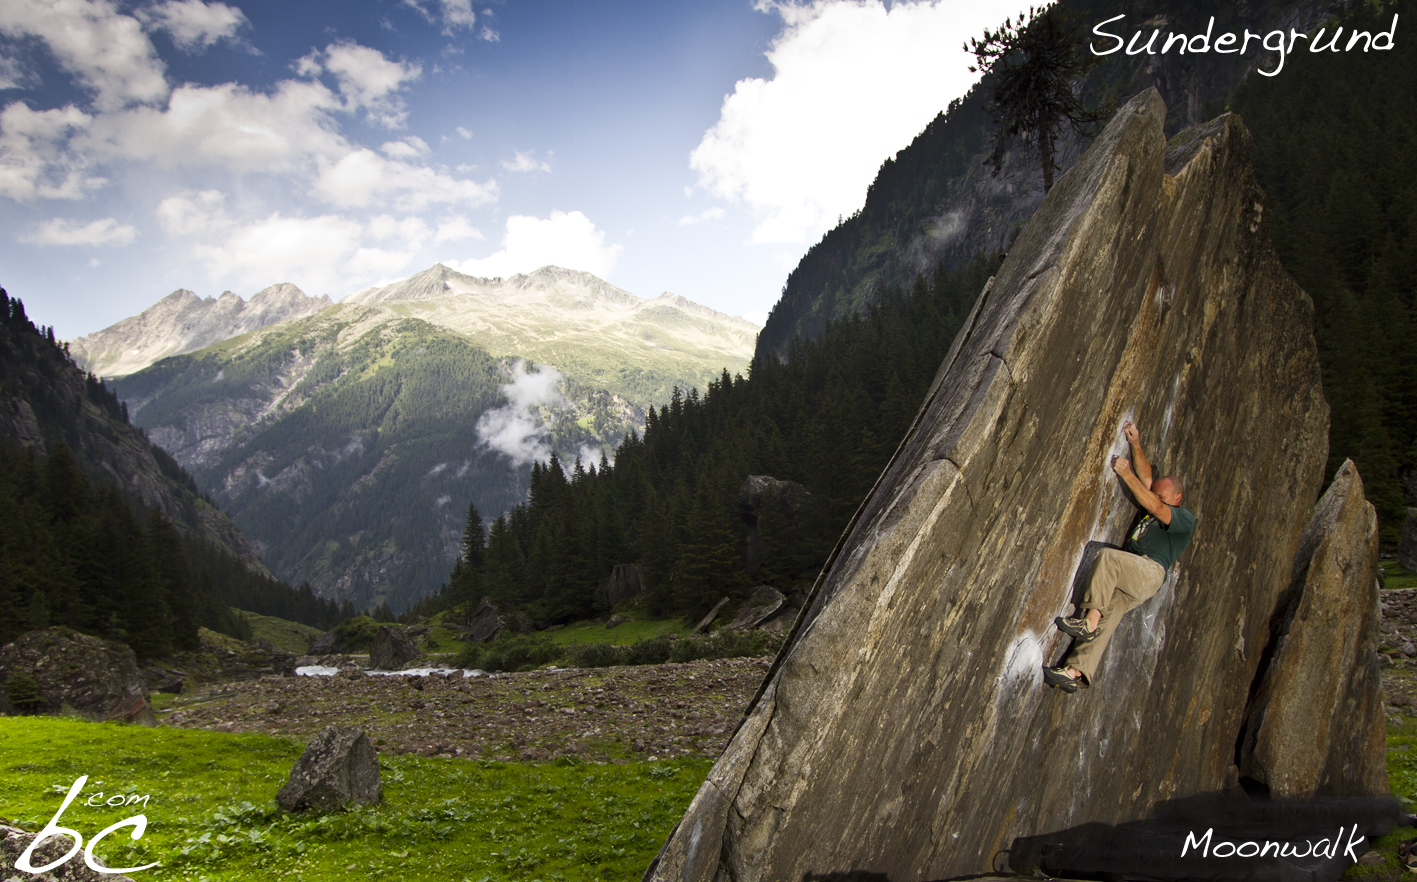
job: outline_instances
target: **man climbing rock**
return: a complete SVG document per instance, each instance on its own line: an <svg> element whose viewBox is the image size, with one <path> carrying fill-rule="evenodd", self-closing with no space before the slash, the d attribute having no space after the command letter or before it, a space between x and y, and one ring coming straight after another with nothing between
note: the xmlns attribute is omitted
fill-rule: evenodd
<svg viewBox="0 0 1417 882"><path fill-rule="evenodd" d="M1195 514L1180 506L1184 486L1177 476L1165 476L1153 481L1151 466L1143 450L1136 427L1128 420L1122 428L1130 447L1131 458L1113 457L1112 467L1130 491L1140 510L1131 527L1122 550L1106 547L1097 556L1076 618L1060 616L1054 621L1058 629L1074 638L1071 650L1058 666L1044 668L1044 682L1070 693L1091 685L1100 657L1125 612L1148 600L1161 586L1172 563L1181 555L1193 535Z"/></svg>

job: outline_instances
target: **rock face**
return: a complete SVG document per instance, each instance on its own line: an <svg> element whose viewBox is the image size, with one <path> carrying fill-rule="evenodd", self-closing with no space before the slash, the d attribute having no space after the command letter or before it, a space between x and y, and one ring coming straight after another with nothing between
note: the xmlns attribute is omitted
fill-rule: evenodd
<svg viewBox="0 0 1417 882"><path fill-rule="evenodd" d="M70 341L70 350L79 366L100 376L113 377L131 374L167 356L190 352L278 322L311 314L333 304L328 296L310 297L289 282L264 288L247 301L227 290L218 298L201 298L187 289L178 289L138 315L123 320L105 329Z"/></svg>
<svg viewBox="0 0 1417 882"><path fill-rule="evenodd" d="M276 796L277 802L288 811L314 810L318 812L335 811L351 802L377 804L381 799L380 769L376 751L363 731L355 728L330 726L326 728L313 738L291 772L289 779Z"/></svg>
<svg viewBox="0 0 1417 882"><path fill-rule="evenodd" d="M1417 508L1407 508L1403 530L1399 544L1397 557L1400 565L1409 572L1417 574Z"/></svg>
<svg viewBox="0 0 1417 882"><path fill-rule="evenodd" d="M1387 789L1385 730L1377 653L1380 625L1377 572L1378 528L1375 508L1364 500L1362 481L1352 461L1345 461L1316 507L1302 535L1289 594L1274 621L1273 651L1262 672L1246 725L1239 765L1241 774L1275 798L1300 799L1321 796L1378 793Z"/></svg>
<svg viewBox="0 0 1417 882"><path fill-rule="evenodd" d="M1312 302L1279 267L1263 227L1264 199L1250 172L1247 131L1230 115L1165 142L1162 99L1151 90L1131 100L1050 193L974 306L904 442L845 533L746 717L653 866L651 879L746 881L880 874L893 880L950 878L991 872L1014 841L1053 831L1142 820L1165 802L1238 788L1237 742L1292 574L1304 525L1322 484L1328 421L1313 338ZM1111 455L1125 453L1123 421L1135 421L1157 474L1176 473L1186 479L1185 503L1197 516L1196 538L1153 598L1125 616L1090 688L1071 695L1042 686L1041 665L1056 663L1068 645L1051 621L1072 609L1074 576L1089 542L1121 542L1135 510L1109 466ZM1378 707L1361 695L1344 697L1358 713ZM1365 602L1346 614L1370 619L1377 607ZM1351 795L1377 783L1351 779Z"/></svg>
<svg viewBox="0 0 1417 882"><path fill-rule="evenodd" d="M381 670L398 670L421 655L417 646L402 628L386 625L381 625L375 635L370 648L370 663L373 668Z"/></svg>
<svg viewBox="0 0 1417 882"><path fill-rule="evenodd" d="M157 725L148 698L148 688L138 668L133 651L125 645L82 634L63 627L53 627L44 630L27 632L0 650L0 682L19 675L28 675L38 687L39 710L46 713L72 711L95 720L122 720L150 726Z"/></svg>

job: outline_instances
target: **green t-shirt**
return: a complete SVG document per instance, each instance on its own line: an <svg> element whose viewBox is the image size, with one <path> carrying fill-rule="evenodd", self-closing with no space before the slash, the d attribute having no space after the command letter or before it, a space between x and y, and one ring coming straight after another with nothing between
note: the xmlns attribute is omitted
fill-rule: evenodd
<svg viewBox="0 0 1417 882"><path fill-rule="evenodd" d="M1143 512L1135 522L1124 545L1123 550L1150 558L1167 570L1188 545L1194 531L1195 515L1188 510L1178 506L1170 506L1171 522L1168 526L1149 513Z"/></svg>

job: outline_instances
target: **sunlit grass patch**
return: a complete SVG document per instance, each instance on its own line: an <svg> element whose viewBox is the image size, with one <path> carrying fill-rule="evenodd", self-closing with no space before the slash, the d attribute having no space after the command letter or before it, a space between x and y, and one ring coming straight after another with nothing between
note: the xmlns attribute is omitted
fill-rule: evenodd
<svg viewBox="0 0 1417 882"><path fill-rule="evenodd" d="M142 812L150 823L141 841L132 844L126 828L106 839L96 851L110 866L129 867L159 861L159 867L134 873L137 880L340 880L359 878L414 880L637 879L682 814L711 763L701 758L610 765L566 761L537 765L398 756L382 756L384 803L323 816L291 815L278 809L273 798L304 746L294 741L259 735L162 728L152 729L51 718L2 718L0 726L0 814L29 829L39 830L54 814L76 778L87 774L89 782L58 823L88 837L123 818ZM117 793L125 805L102 806Z"/></svg>

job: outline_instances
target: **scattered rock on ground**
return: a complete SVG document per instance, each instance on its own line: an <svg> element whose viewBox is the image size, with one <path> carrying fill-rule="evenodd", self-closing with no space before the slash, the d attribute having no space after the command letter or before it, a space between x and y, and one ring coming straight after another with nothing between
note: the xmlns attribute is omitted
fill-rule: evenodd
<svg viewBox="0 0 1417 882"><path fill-rule="evenodd" d="M313 810L319 812L335 811L350 803L377 804L382 797L378 757L373 745L362 730L350 727L329 726L322 730L310 743L291 771L289 779L276 796L277 802L288 811Z"/></svg>
<svg viewBox="0 0 1417 882"><path fill-rule="evenodd" d="M464 677L461 672L431 676L271 677L185 692L159 715L164 725L268 734L307 741L327 725L356 726L365 731L381 753L445 754L468 758L507 761L545 761L564 756L599 762L654 756L718 756L771 662L763 657L604 668L551 670Z"/></svg>

